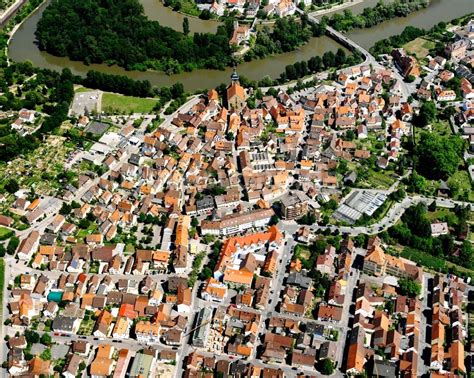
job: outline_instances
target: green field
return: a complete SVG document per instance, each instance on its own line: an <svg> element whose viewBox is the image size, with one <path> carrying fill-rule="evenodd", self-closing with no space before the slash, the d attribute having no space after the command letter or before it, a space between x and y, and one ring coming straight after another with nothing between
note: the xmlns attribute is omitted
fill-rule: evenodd
<svg viewBox="0 0 474 378"><path fill-rule="evenodd" d="M127 96L109 93L103 93L102 98L102 105L101 110L107 113L129 114L130 113L151 113L158 100L154 99L143 98Z"/></svg>
<svg viewBox="0 0 474 378"><path fill-rule="evenodd" d="M394 171L376 171L371 169L370 171L369 169L369 176L367 181L368 181L371 188L380 189L386 189L390 187L395 181L395 179L389 176L394 173L392 172Z"/></svg>
<svg viewBox="0 0 474 378"><path fill-rule="evenodd" d="M422 37L418 38L414 40L409 42L402 47L410 54L414 54L418 59L422 59L426 57L429 53L429 50L435 47L435 43Z"/></svg>

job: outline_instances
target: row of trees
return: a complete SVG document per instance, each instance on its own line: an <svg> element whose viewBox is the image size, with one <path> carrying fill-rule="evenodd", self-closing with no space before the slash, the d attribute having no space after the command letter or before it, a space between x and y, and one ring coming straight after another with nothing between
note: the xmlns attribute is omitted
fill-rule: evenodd
<svg viewBox="0 0 474 378"><path fill-rule="evenodd" d="M339 69L345 65L353 65L359 63L361 59L360 55L356 54L347 56L343 49L339 48L335 54L331 51L325 52L322 57L318 56L313 57L306 61L297 62L292 65L285 66L285 71L280 76L280 82L283 83L287 81L301 78L312 73L316 73L333 68Z"/></svg>
<svg viewBox="0 0 474 378"><path fill-rule="evenodd" d="M358 15L354 15L351 10L346 10L342 13L335 13L331 18L323 17L324 21L338 31L347 31L356 28L369 28L390 19L398 17L404 17L414 11L427 6L428 2L425 0L398 0L388 3L380 2L374 7L370 8L370 7L365 8L362 13Z"/></svg>
<svg viewBox="0 0 474 378"><path fill-rule="evenodd" d="M100 89L105 91L114 92L137 97L149 97L152 93L152 86L148 80L134 80L125 76L107 74L95 71L88 71L86 77L82 80L82 84L87 87Z"/></svg>

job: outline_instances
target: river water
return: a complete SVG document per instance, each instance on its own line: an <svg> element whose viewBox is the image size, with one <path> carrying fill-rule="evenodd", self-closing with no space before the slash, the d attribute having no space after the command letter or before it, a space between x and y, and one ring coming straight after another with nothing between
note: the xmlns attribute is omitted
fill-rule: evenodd
<svg viewBox="0 0 474 378"><path fill-rule="evenodd" d="M153 84L159 86L169 86L176 82L182 82L186 89L191 90L210 88L229 81L231 68L223 71L213 70L197 70L169 76L161 72L149 71L145 72L135 71L127 71L120 67L94 64L88 65L66 58L56 57L39 50L34 42L36 25L48 3L46 2L20 26L10 44L9 49L9 57L16 61L30 61L36 66L58 70L68 66L74 74L84 75L90 69L106 73L126 75L134 79L148 80ZM432 0L432 4L428 8L405 17L388 21L373 28L353 31L347 35L366 48L371 47L376 41L401 32L406 25L411 25L428 28L441 21L448 21L452 19L474 11L474 0ZM296 51L240 64L237 69L238 73L254 80L260 79L266 75L276 79L286 66L297 61L306 60L316 55L321 55L327 51L334 51L340 47L336 42L326 36L319 38L312 38L309 43ZM181 31L184 16L164 7L159 0L141 0L148 17L174 29ZM191 32L215 32L219 22L202 20L189 17ZM364 6L356 5L355 13L362 10ZM376 0L366 0L371 3Z"/></svg>

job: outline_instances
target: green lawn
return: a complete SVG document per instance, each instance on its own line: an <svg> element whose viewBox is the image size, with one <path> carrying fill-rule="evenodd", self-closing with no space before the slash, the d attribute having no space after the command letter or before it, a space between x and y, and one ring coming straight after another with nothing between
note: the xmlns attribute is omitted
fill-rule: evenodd
<svg viewBox="0 0 474 378"><path fill-rule="evenodd" d="M78 332L79 336L80 335L88 336L92 334L95 323L95 321L91 319L89 320L83 320L80 325Z"/></svg>
<svg viewBox="0 0 474 378"><path fill-rule="evenodd" d="M441 219L443 220L449 217L453 220L453 221L458 219L452 210L447 208L437 208L436 211L427 213L427 218L431 221L433 222Z"/></svg>
<svg viewBox="0 0 474 378"><path fill-rule="evenodd" d="M191 0L182 0L184 1L179 1L180 5L180 7L179 11L185 14L188 14L196 17L200 15L200 12L195 2Z"/></svg>
<svg viewBox="0 0 474 378"><path fill-rule="evenodd" d="M86 92L94 91L96 90L84 87L80 87L76 89L75 92L75 93L79 93Z"/></svg>
<svg viewBox="0 0 474 378"><path fill-rule="evenodd" d="M309 259L311 255L309 248L306 246L301 244L297 244L294 249L294 252L295 256L301 260L309 260Z"/></svg>
<svg viewBox="0 0 474 378"><path fill-rule="evenodd" d="M432 125L432 131L439 135L448 136L452 134L452 131L448 121L437 119Z"/></svg>
<svg viewBox="0 0 474 378"><path fill-rule="evenodd" d="M4 227L0 227L0 240L5 240L9 238L13 235L13 232L10 230Z"/></svg>
<svg viewBox="0 0 474 378"><path fill-rule="evenodd" d="M76 237L79 238L84 238L88 235L92 234L97 231L98 227L95 223L91 223L87 229L82 229L77 232Z"/></svg>
<svg viewBox="0 0 474 378"><path fill-rule="evenodd" d="M143 98L127 96L109 93L103 93L102 98L102 111L109 113L129 114L130 113L151 113L158 100L154 99Z"/></svg>
<svg viewBox="0 0 474 378"><path fill-rule="evenodd" d="M455 173L449 178L447 182L451 189L453 197L457 199L462 199L467 197L465 196L470 196L472 192L472 187L469 175L466 171L462 171L460 170Z"/></svg>

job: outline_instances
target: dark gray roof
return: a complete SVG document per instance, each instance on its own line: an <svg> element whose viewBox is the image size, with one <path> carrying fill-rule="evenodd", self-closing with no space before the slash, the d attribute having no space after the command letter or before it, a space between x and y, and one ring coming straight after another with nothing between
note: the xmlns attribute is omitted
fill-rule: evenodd
<svg viewBox="0 0 474 378"><path fill-rule="evenodd" d="M77 318L60 316L57 316L53 321L52 325L52 329L55 331L72 331L73 329L74 323Z"/></svg>
<svg viewBox="0 0 474 378"><path fill-rule="evenodd" d="M309 277L307 277L300 273L298 273L292 272L294 273L290 273L287 282L287 284L292 285L296 285L300 287L305 289L309 288L313 280Z"/></svg>
<svg viewBox="0 0 474 378"><path fill-rule="evenodd" d="M395 377L396 375L396 367L394 363L389 361L383 360L375 360L374 362L373 375L379 377Z"/></svg>

